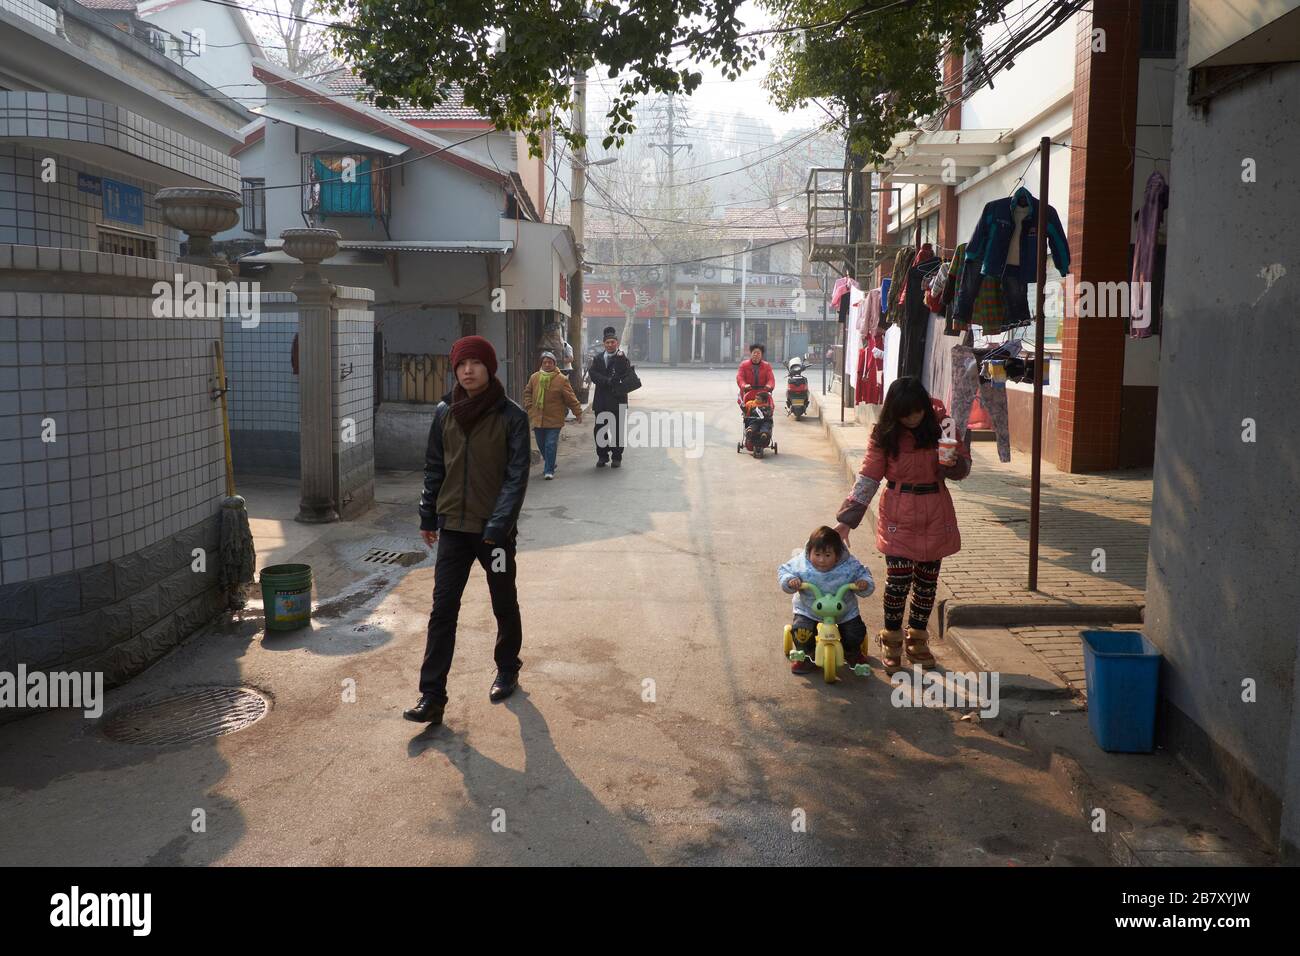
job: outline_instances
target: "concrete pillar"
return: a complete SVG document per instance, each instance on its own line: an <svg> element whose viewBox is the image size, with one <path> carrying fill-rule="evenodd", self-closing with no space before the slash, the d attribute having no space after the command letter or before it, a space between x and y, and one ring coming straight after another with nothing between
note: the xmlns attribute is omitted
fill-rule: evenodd
<svg viewBox="0 0 1300 956"><path fill-rule="evenodd" d="M1075 283L1128 282L1132 208L1133 145L1136 141L1136 128L1141 4L1097 3L1079 13L1074 91L1067 226ZM1062 361L1057 426L1056 466L1067 472L1110 470L1119 466L1121 411L1126 324L1121 317L1077 317L1074 302L1067 296L1065 319L1061 327ZM1061 197L1048 197L1059 210Z"/></svg>
<svg viewBox="0 0 1300 956"><path fill-rule="evenodd" d="M297 298L299 314L300 455L301 483L300 510L295 520L306 523L325 523L339 520L338 503L335 499L333 454L334 450L333 344L332 338L334 286L319 273L320 262L336 254L340 235L334 229L287 229L281 234L286 254L304 263L304 271L291 287Z"/></svg>
<svg viewBox="0 0 1300 956"><path fill-rule="evenodd" d="M224 255L214 255L212 251L212 236L230 229L238 222L242 204L242 196L230 190L210 188L173 187L160 190L154 197L167 224L186 233L189 252L178 260L215 269L220 282L230 282L233 274Z"/></svg>

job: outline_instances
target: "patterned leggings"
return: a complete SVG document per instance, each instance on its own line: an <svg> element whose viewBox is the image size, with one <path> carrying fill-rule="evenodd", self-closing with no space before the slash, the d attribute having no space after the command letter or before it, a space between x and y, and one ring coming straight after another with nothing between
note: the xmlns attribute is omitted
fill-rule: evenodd
<svg viewBox="0 0 1300 956"><path fill-rule="evenodd" d="M886 555L887 581L883 597L884 621L886 630L901 630L909 588L912 593L911 613L908 619L908 627L918 630L926 629L934 603L941 561L919 562L906 558Z"/></svg>

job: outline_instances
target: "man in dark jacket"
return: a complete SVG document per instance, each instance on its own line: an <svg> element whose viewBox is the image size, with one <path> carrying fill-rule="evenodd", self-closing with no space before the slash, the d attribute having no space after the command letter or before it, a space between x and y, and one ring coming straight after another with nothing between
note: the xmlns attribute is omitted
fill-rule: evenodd
<svg viewBox="0 0 1300 956"><path fill-rule="evenodd" d="M429 547L437 545L433 602L420 678L420 699L403 716L415 722L440 723L447 699L446 684L453 655L461 598L474 562L480 563L486 574L497 630L495 652L497 674L489 694L493 702L505 699L517 688L522 630L516 587L516 524L525 496L530 462L529 423L525 410L507 398L496 374L498 363L492 344L480 336L468 336L454 342L449 360L457 383L437 406L428 439L424 487L419 506L421 534Z"/></svg>
<svg viewBox="0 0 1300 956"><path fill-rule="evenodd" d="M603 468L612 455L612 467L620 468L624 449L622 444L626 421L628 393L622 381L631 372L631 364L624 353L618 350L619 341L613 326L603 329L604 352L597 354L588 369L588 378L596 386L592 406L595 417L594 434L598 458L597 467Z"/></svg>

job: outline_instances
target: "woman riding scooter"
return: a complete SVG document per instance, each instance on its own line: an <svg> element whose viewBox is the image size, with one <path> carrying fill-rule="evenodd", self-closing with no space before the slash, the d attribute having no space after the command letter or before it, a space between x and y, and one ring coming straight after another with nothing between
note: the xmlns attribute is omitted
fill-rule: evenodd
<svg viewBox="0 0 1300 956"><path fill-rule="evenodd" d="M739 391L738 401L742 414L742 426L744 430L744 448L756 457L761 457L764 450L772 440L772 413L774 406L772 396L775 386L775 379L771 364L764 360L764 347L756 342L751 346L749 359L741 363L736 378Z"/></svg>

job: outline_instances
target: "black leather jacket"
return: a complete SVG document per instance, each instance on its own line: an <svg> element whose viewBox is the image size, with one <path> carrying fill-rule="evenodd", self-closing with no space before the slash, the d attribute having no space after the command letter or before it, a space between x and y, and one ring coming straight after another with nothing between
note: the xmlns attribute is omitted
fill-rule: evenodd
<svg viewBox="0 0 1300 956"><path fill-rule="evenodd" d="M483 530L484 539L496 542L506 541L513 534L525 498L530 462L529 422L526 411L509 399L503 397L491 414L500 414L505 420L506 443L506 465L501 487ZM446 517L438 515L437 504L446 474L443 444L444 424L450 412L451 392L436 407L428 439L424 485L419 504L422 531L440 529Z"/></svg>

